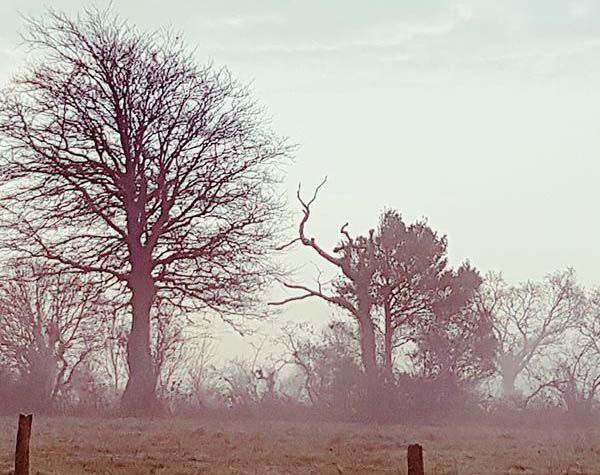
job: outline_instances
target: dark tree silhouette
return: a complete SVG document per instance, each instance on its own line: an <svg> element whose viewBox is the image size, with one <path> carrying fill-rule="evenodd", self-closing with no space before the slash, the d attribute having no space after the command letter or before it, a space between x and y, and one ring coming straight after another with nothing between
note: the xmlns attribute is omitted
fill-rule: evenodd
<svg viewBox="0 0 600 475"><path fill-rule="evenodd" d="M467 264L463 264L456 270L447 270L440 277L438 287L442 290L435 301L431 305L431 313L415 322L414 340L417 345L412 357L421 375L427 378L443 379L447 384L454 385L476 383L494 373L497 345L492 328L492 322L487 313L478 311L475 296L482 282L478 272Z"/></svg>
<svg viewBox="0 0 600 475"><path fill-rule="evenodd" d="M210 310L226 318L249 313L267 279L273 262L267 258L276 234L275 224L281 205L275 186L279 178L278 164L291 153L290 147L267 128L261 110L225 69L199 68L175 34L144 34L104 11L88 11L75 19L54 11L41 21L30 21L27 42L42 58L4 92L0 103L1 201L4 211L5 246L25 257L44 258L74 270L96 274L125 291L131 307L132 323L127 345L129 376L121 407L128 413L142 413L155 407L155 380L149 340L151 308L157 292L185 310Z"/></svg>
<svg viewBox="0 0 600 475"><path fill-rule="evenodd" d="M298 227L299 237L290 243L298 242L311 249L319 256L327 262L338 268L341 273L341 278L330 292L319 284L317 288L311 288L307 286L285 282L284 286L291 290L300 291L297 295L272 304L279 305L308 298L319 298L344 310L355 318L359 326L359 337L361 352L361 359L364 370L371 387L374 387L378 374L376 339L376 328L371 312L375 302L371 291L372 281L378 265L376 258L373 232L367 237L360 236L355 238L350 235L345 224L340 231L343 237L341 243L330 253L317 243L316 238L306 236L306 225L309 219L312 205L315 201L319 191L326 181L324 181L316 188L312 197L307 201L302 198L300 186L296 195L302 207L303 215Z"/></svg>
<svg viewBox="0 0 600 475"><path fill-rule="evenodd" d="M304 199L298 190L298 198L303 210L297 241L311 249L326 262L335 266L340 273L328 286L318 284L313 287L285 282L284 286L299 293L276 303L283 304L308 298L319 298L344 310L357 321L361 360L365 375L367 409L375 414L382 402L382 382L394 383L392 351L402 342L413 342L423 356L419 361L420 366L436 365L426 376L449 374L465 379L477 379L475 375L489 374L493 349L490 325L469 307L480 282L478 273L465 264L456 271L447 268L445 237L441 237L423 222L406 225L396 211L384 211L378 231L372 230L365 236L351 236L345 224L341 229L342 241L330 252L324 250L314 238L307 237L305 228L322 182L309 200ZM383 336L383 359L377 344L377 337L381 332Z"/></svg>
<svg viewBox="0 0 600 475"><path fill-rule="evenodd" d="M393 210L383 212L375 239L378 264L378 270L375 276L374 287L378 306L382 309L384 324L383 366L386 377L391 378L393 373L393 350L412 339L410 327L430 314L433 303L439 300L439 295L446 283L442 283L441 279L447 264L446 256L447 242L445 236L439 236L424 222L419 222L409 225L405 224L399 213Z"/></svg>

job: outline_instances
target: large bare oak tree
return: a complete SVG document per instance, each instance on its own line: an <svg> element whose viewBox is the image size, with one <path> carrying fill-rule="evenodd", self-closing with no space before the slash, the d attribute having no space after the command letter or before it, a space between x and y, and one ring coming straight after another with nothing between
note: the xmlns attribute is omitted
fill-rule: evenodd
<svg viewBox="0 0 600 475"><path fill-rule="evenodd" d="M35 51L38 60L3 93L0 104L1 186L5 241L9 249L25 257L42 258L81 272L92 273L120 288L129 300L133 319L127 345L129 376L121 407L129 413L142 413L155 407L155 379L149 345L150 313L157 293L188 310L210 310L226 318L249 312L268 278L272 263L268 258L281 205L276 186L279 175L278 164L291 153L286 141L272 133L247 89L239 85L225 69L197 66L177 35L166 33L145 34L106 12L88 11L75 18L51 11L44 19L30 21L26 41Z"/></svg>

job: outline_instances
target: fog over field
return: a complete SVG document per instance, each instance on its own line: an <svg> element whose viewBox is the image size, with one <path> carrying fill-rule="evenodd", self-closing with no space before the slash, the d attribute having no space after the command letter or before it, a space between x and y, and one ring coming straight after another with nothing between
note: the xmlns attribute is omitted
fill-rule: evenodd
<svg viewBox="0 0 600 475"><path fill-rule="evenodd" d="M368 2L265 1L7 0L0 3L0 405L1 425L11 428L19 412L35 414L32 448L55 453L53 423L58 435L104 416L108 420L98 441L116 462L111 473L255 473L317 473L372 473L404 469L407 444L424 443L427 473L595 473L600 375L600 210L600 145L596 118L600 103L600 4L591 0ZM178 465L160 459L135 471L130 446L121 453L107 438L114 423L124 438L146 433L167 452L169 441L182 448L182 433L213 442L202 460ZM461 446L451 428L504 451L497 461L462 446L453 467L448 446ZM294 452L292 469L277 457L308 442L311 426L335 442ZM40 456L32 473L80 473L82 462L74 468ZM13 433L2 444L2 471L12 469ZM251 454L240 449L253 430L262 438ZM366 451L355 438L382 455L363 464ZM549 461L541 456L564 444L564 453ZM96 473L95 451L85 449L90 471ZM397 443L387 439L385 426L394 434L410 434ZM540 446L530 460L522 445ZM544 439L544 429L556 429L556 439ZM219 456L225 439L231 458ZM286 442L273 450L273 434ZM161 420L168 429L170 436L160 435Z"/></svg>

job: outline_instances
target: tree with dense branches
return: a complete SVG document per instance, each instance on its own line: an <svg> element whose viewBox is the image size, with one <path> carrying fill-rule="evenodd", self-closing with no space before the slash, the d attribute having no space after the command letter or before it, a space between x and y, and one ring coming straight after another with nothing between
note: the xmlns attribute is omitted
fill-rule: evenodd
<svg viewBox="0 0 600 475"><path fill-rule="evenodd" d="M382 215L375 239L378 267L374 281L374 292L384 320L383 366L385 375L390 380L393 376L393 353L396 348L410 341L413 337L411 329L430 314L433 303L440 300L440 296L448 282L442 282L442 277L447 271L447 240L445 236L440 236L423 221L412 224L406 224L399 213L393 210L387 210Z"/></svg>
<svg viewBox="0 0 600 475"><path fill-rule="evenodd" d="M415 322L414 337L416 347L411 356L420 375L429 378L441 378L452 384L467 384L476 383L493 374L497 345L488 313L480 311L475 298L483 280L476 269L466 263L454 270L446 270L439 278L438 288L443 289L431 305L431 311Z"/></svg>
<svg viewBox="0 0 600 475"><path fill-rule="evenodd" d="M497 369L501 379L503 395L509 398L519 396L519 391L516 384L519 377L526 373L536 362L555 350L557 346L564 342L566 333L577 326L585 312L585 293L577 283L572 268L546 276L542 282L527 281L515 286L509 286L499 274L492 273L488 274L479 292L478 300L481 312L487 314L492 324L492 328L498 344L496 358Z"/></svg>
<svg viewBox="0 0 600 475"><path fill-rule="evenodd" d="M395 377L393 363L393 350L404 343L413 343L421 357L412 359L422 370L422 376L433 378L441 375L450 375L458 380L476 380L489 373L494 346L493 339L488 321L473 309L473 299L481 281L478 272L467 263L454 270L447 266L447 242L445 236L440 236L424 222L406 225L397 211L389 210L383 213L377 230L370 230L367 235L351 235L346 224L341 229L342 239L332 251L325 250L315 238L307 236L306 226L311 215L311 209L324 182L317 187L310 199L304 198L298 189L297 197L302 209L297 238L287 245L297 242L308 248L338 271L338 275L327 285L318 282L313 286L284 282L284 286L296 293L273 304L280 305L309 298L318 298L339 308L356 322L362 367L364 371L368 409L378 411L381 401L382 383L393 384ZM383 345L378 344L379 335L383 335Z"/></svg>
<svg viewBox="0 0 600 475"><path fill-rule="evenodd" d="M40 54L38 60L3 93L0 102L0 203L3 209L4 247L23 257L45 259L72 270L92 274L118 288L130 304L132 322L127 342L129 378L121 404L127 413L144 413L156 407L155 384L149 340L151 310L157 294L185 310L214 312L229 320L234 316L251 313L274 265L268 254L273 247L281 205L277 188L280 162L288 157L292 148L268 128L263 115L246 88L239 85L224 68L198 67L178 37L168 33L145 34L107 12L89 10L75 18L51 11L45 19L30 21L26 42Z"/></svg>
<svg viewBox="0 0 600 475"><path fill-rule="evenodd" d="M100 288L86 275L66 272L39 262L13 262L7 264L0 286L0 368L10 377L19 394L19 402L24 409L46 410L59 399L65 398L77 373L95 354L100 352L104 346L109 321L114 309Z"/></svg>

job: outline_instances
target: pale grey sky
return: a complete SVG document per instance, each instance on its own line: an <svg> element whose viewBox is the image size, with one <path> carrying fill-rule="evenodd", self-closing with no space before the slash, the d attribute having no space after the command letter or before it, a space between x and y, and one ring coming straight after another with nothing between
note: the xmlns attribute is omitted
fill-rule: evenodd
<svg viewBox="0 0 600 475"><path fill-rule="evenodd" d="M295 1L291 0L251 1L112 0L114 10L146 30L169 26L181 31L189 44L197 46L198 61L227 65L240 80L252 82L257 99L268 108L275 129L301 145L286 181L292 209L297 209L293 194L299 180L310 189L326 175L330 178L314 209L311 232L331 246L337 241L340 224L349 221L351 231L364 232L375 225L383 207L397 207L409 221L426 216L433 228L448 235L451 258L454 264L467 258L482 271L501 270L510 282L538 277L567 266L574 266L583 284L600 285L600 133L600 2L580 0L486 1ZM46 6L73 11L84 3L76 0L2 0L0 7L0 83L4 84L24 56L17 44L22 22L17 13L38 14ZM287 311L290 316L327 311L319 305L299 304ZM312 256L295 251L290 259L307 262ZM309 265L300 278L315 275Z"/></svg>

